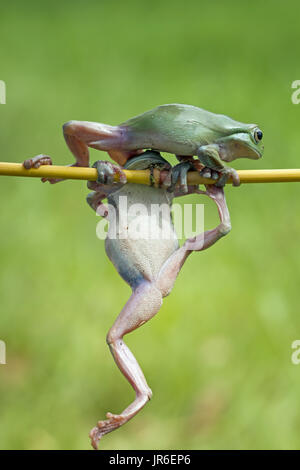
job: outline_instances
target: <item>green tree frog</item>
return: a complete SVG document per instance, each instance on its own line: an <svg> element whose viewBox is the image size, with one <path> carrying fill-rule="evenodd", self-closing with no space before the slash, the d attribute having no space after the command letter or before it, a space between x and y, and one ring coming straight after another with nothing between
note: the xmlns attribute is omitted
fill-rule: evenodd
<svg viewBox="0 0 300 470"><path fill-rule="evenodd" d="M145 150L150 149L174 154L181 163L174 167L172 181L173 187L179 178L186 190L186 174L189 169L194 168L200 170L202 175L217 180L217 185L223 186L231 175L234 186L240 184L237 172L225 164L239 158L259 159L262 155L263 151L262 139L263 133L256 124L245 124L234 120L224 115L216 114L191 105L177 104L162 105L126 121L118 126L114 126L93 122L72 120L63 125L63 131L66 142L76 159L74 166L89 166L89 147L108 152L113 161L122 166L132 157L140 154ZM50 156L40 155L24 162L25 168L38 167L41 162L51 163ZM42 181L58 182L58 179L46 178ZM195 155L199 160L194 160Z"/></svg>

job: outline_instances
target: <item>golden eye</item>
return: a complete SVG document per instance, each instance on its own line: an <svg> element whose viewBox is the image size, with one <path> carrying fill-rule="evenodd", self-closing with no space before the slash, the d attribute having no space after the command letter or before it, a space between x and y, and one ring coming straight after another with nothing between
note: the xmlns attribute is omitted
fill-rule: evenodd
<svg viewBox="0 0 300 470"><path fill-rule="evenodd" d="M254 138L257 143L261 140L262 140L263 136L263 135L262 131L258 128L256 130L255 128L254 134Z"/></svg>

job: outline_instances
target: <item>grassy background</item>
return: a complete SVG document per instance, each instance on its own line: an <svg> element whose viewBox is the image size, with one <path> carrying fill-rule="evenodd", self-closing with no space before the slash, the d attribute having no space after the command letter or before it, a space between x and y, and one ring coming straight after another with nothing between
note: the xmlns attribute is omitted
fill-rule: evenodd
<svg viewBox="0 0 300 470"><path fill-rule="evenodd" d="M73 159L62 138L61 124L71 119L88 120L115 124L162 103L183 102L226 114L240 121L258 123L264 132L265 154L261 161L236 161L235 168L299 167L300 143L299 129L300 107L291 103L291 83L300 77L297 49L299 35L298 1L208 2L191 1L61 2L9 2L1 6L0 25L1 68L0 77L7 84L7 105L0 105L1 161L19 161L39 153L49 153L56 164L69 164ZM234 229L228 237L206 252L192 255L185 266L170 297L166 299L158 316L125 340L137 357L154 392L153 400L134 420L118 431L105 437L100 446L104 449L298 448L300 413L299 407L300 369L291 363L291 342L300 336L299 308L300 224L298 204L300 187L296 184L276 184L226 189ZM67 182L54 186L42 185L40 181L2 177L0 187L1 210L0 277L0 338L7 342L7 365L0 366L0 449L89 449L88 431L107 411L120 412L133 398L133 393L113 362L105 342L106 333L130 294L130 289L120 278L105 256L104 244L95 237L97 218L85 203L86 187L82 182ZM206 229L217 224L216 209L208 202L205 213ZM92 160L107 158L105 154L93 151Z"/></svg>

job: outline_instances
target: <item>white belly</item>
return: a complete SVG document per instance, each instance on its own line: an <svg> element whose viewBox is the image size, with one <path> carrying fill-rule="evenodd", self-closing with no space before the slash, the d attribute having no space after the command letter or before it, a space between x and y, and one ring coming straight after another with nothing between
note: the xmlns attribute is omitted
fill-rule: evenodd
<svg viewBox="0 0 300 470"><path fill-rule="evenodd" d="M106 244L106 250L109 257L123 278L127 280L126 277L145 278L149 280L155 279L164 263L178 247L178 241L171 218L169 195L163 190L137 185L126 185L108 200L117 210L117 224L110 223ZM119 196L127 198L122 200Z"/></svg>

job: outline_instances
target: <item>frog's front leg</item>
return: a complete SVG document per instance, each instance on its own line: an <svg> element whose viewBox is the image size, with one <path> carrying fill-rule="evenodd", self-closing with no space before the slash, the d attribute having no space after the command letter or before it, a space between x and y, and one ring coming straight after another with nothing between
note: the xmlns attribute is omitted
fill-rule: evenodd
<svg viewBox="0 0 300 470"><path fill-rule="evenodd" d="M167 191L173 193L175 190L177 184L179 181L179 186L180 190L184 193L188 193L187 177L188 171L194 169L193 165L191 161L183 161L170 169L168 175L164 180L162 184L162 188L167 188Z"/></svg>
<svg viewBox="0 0 300 470"><path fill-rule="evenodd" d="M204 194L208 195L212 199L213 199L217 206L220 219L220 224L214 229L207 231L202 234L186 240L183 246L188 250L195 251L202 251L210 247L220 239L229 233L231 229L231 224L229 211L226 202L224 191L223 187L218 187L215 185L207 185L205 193L199 190L194 191L199 194Z"/></svg>
<svg viewBox="0 0 300 470"><path fill-rule="evenodd" d="M123 340L124 335L134 330L152 318L160 309L162 302L162 295L159 289L157 289L154 283L144 280L134 289L132 295L107 335L107 342L117 366L134 389L136 396L134 401L119 415L107 413L106 420L99 421L97 426L90 432L92 446L97 450L99 440L106 434L116 429L127 422L141 410L152 396L152 392L147 383L143 373L137 361Z"/></svg>
<svg viewBox="0 0 300 470"><path fill-rule="evenodd" d="M94 192L89 193L86 199L91 208L103 217L107 217L108 213L108 207L101 202L105 199L111 194L119 189L127 181L126 176L122 169L118 167L110 162L104 161L96 161L93 166L93 167L97 169L98 177L96 181L88 181L87 186L90 189ZM114 175L118 173L120 182L114 182Z"/></svg>
<svg viewBox="0 0 300 470"><path fill-rule="evenodd" d="M205 194L215 201L218 209L220 220L220 224L215 229L206 231L205 232L185 241L185 243L172 254L162 267L156 282L156 286L162 293L163 297L168 295L170 292L181 268L188 257L193 251L202 251L210 247L221 238L228 234L231 229L230 217L223 189L214 185L208 185L205 192L197 189L196 187L190 186L189 188L191 193ZM181 196L185 194L178 193L177 195Z"/></svg>
<svg viewBox="0 0 300 470"><path fill-rule="evenodd" d="M227 180L231 177L234 186L239 186L240 182L238 174L236 170L232 168L225 165L221 159L216 145L213 144L200 147L198 151L198 157L200 161L205 167L200 173L203 177L211 178L215 179L215 172L219 172L221 176L220 179L216 182L216 186L222 187L226 184Z"/></svg>
<svg viewBox="0 0 300 470"><path fill-rule="evenodd" d="M180 195L188 194L190 191L187 181L188 172L194 170L199 172L203 177L210 178L216 181L218 180L219 176L218 172L213 170L208 170L199 160L195 160L193 156L184 156L176 155L176 157L180 163L171 168L169 173L162 183L162 187L166 188L170 192L177 192L176 186L179 182L178 191L182 194Z"/></svg>

